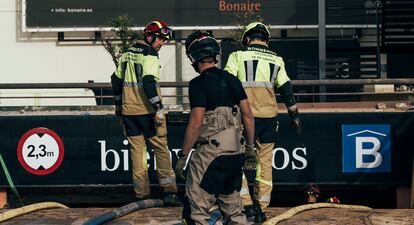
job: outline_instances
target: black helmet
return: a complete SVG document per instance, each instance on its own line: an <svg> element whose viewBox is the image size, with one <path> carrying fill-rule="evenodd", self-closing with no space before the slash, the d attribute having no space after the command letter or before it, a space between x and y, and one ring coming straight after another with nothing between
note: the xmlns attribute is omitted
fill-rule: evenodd
<svg viewBox="0 0 414 225"><path fill-rule="evenodd" d="M269 30L263 23L259 22L253 22L248 25L245 28L241 38L242 45L245 46L248 44L247 41L247 37L248 37L255 33L260 33L265 36L263 37L266 39L266 43L270 42L269 41L270 36L270 32Z"/></svg>
<svg viewBox="0 0 414 225"><path fill-rule="evenodd" d="M186 53L191 62L193 66L199 61L207 57L213 57L217 63L217 60L216 56L221 54L221 50L219 45L216 39L210 34L206 32L202 32L198 30L188 36L186 40L185 45Z"/></svg>

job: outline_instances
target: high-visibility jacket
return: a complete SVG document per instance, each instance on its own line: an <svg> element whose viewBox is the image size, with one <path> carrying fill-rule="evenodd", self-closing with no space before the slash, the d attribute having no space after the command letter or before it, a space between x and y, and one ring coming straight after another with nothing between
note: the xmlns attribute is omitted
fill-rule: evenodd
<svg viewBox="0 0 414 225"><path fill-rule="evenodd" d="M113 83L115 101L122 99L122 115L143 115L153 113L155 112L151 104L144 91L142 79L146 76L150 75L154 76L155 81L160 80L160 65L158 53L143 41L138 41L135 45L128 49L120 58L118 67L114 74L122 85L114 85ZM160 88L157 82L157 90L158 96L161 96ZM119 92L119 96L115 94Z"/></svg>
<svg viewBox="0 0 414 225"><path fill-rule="evenodd" d="M250 105L254 117L263 118L269 118L277 116L277 104L274 89L274 87L278 88L290 80L286 73L284 62L282 58L272 51L266 46L254 44L256 45L250 45L238 51L231 53L225 66L225 70L239 78L242 83L248 97L248 101Z"/></svg>

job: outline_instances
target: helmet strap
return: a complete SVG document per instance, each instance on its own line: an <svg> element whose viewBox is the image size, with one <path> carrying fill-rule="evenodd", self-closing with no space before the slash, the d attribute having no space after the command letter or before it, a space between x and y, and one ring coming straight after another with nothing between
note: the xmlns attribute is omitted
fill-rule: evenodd
<svg viewBox="0 0 414 225"><path fill-rule="evenodd" d="M200 72L198 66L198 62L195 62L191 64L195 71L198 73Z"/></svg>
<svg viewBox="0 0 414 225"><path fill-rule="evenodd" d="M253 38L247 37L246 38L246 45L249 45L251 43L252 39Z"/></svg>
<svg viewBox="0 0 414 225"><path fill-rule="evenodd" d="M152 47L152 45L155 41L156 37L156 35L150 33L146 35L145 36L145 42ZM151 41L149 43L148 39L148 35L149 36L151 37Z"/></svg>

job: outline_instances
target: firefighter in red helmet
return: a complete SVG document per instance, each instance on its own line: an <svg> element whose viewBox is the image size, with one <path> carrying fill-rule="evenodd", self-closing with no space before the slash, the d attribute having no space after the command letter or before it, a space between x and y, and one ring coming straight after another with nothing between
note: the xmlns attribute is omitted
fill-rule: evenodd
<svg viewBox="0 0 414 225"><path fill-rule="evenodd" d="M132 164L132 175L135 194L138 199L145 199L150 197L150 185L148 175L147 158L147 154L145 146L145 140L148 141L153 149L156 162L156 173L161 187L164 192L164 203L172 205L179 205L181 204L176 195L177 191L176 181L170 156L170 152L167 145L167 132L165 116L162 101L160 89L158 83L160 76L160 65L158 52L166 41L170 40L172 31L165 22L159 20L155 20L148 23L144 30L144 40L139 40L121 56L119 65L111 78L116 109L116 114L122 116L124 130L130 145Z"/></svg>
<svg viewBox="0 0 414 225"><path fill-rule="evenodd" d="M157 39L160 39L160 43L164 44L164 42L170 40L172 37L172 30L164 21L160 20L154 20L147 24L144 30L145 41L148 45L152 46L155 50L159 51L162 45L161 46L157 45L153 46L157 41Z"/></svg>

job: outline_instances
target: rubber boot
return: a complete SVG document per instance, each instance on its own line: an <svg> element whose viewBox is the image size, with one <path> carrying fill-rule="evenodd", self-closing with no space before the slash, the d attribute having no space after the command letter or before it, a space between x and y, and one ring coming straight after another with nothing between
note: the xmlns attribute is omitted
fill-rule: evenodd
<svg viewBox="0 0 414 225"><path fill-rule="evenodd" d="M262 223L266 221L267 219L266 215L265 214L262 210L260 206L261 205L257 205L253 207L255 207L255 217L254 219L255 223Z"/></svg>
<svg viewBox="0 0 414 225"><path fill-rule="evenodd" d="M254 204L253 205L255 213L255 215L254 219L255 223L262 223L266 221L267 219L267 218L260 205L258 201L256 200L254 200Z"/></svg>
<svg viewBox="0 0 414 225"><path fill-rule="evenodd" d="M222 215L220 210L218 209L216 209L210 212L210 216L211 216L209 220L207 221L209 225L215 225L221 218L222 220Z"/></svg>
<svg viewBox="0 0 414 225"><path fill-rule="evenodd" d="M164 201L164 205L168 207L180 207L184 205L182 203L176 194L174 193L172 193L168 192L170 193L165 193L163 201Z"/></svg>
<svg viewBox="0 0 414 225"><path fill-rule="evenodd" d="M256 213L255 206L253 205L247 205L243 207L243 213L245 214L246 218L250 218L255 217Z"/></svg>

